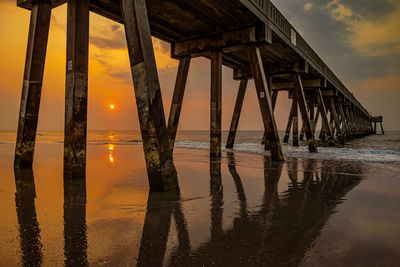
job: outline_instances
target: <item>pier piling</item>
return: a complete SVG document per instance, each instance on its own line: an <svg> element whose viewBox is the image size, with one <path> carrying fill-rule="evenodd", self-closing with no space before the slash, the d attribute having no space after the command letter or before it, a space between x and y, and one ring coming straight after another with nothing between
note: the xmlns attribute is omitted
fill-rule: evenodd
<svg viewBox="0 0 400 267"><path fill-rule="evenodd" d="M23 83L20 106L14 164L15 168L29 168L32 166L34 153L37 127L42 87L44 68L46 53L49 29L51 13L51 7L48 1L41 0L35 2L32 7L29 30Z"/></svg>

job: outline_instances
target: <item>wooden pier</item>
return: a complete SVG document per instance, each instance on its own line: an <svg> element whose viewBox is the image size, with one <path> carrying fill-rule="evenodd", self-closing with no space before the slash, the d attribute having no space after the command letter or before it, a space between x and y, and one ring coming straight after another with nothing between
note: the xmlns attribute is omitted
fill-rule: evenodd
<svg viewBox="0 0 400 267"><path fill-rule="evenodd" d="M233 69L233 79L241 81L227 143L228 149L233 147L248 79L254 80L265 131L264 138L265 148L270 150L272 161L284 161L283 155L274 115L274 110L278 93L287 90L292 103L284 142L288 142L292 128L294 146L299 145L299 129L301 138L305 135L309 151L314 153L318 151L315 140L316 127L319 117L322 122L320 138L332 145L336 142L342 143L349 139L376 133L376 123L380 121L382 129L382 117L374 117L365 109L269 0L200 0L196 1L180 0L169 1L155 0L17 0L17 6L31 10L31 14L15 156L15 168L26 168L32 166L49 27L52 8L68 3L66 76L64 166L72 175L85 171L86 156L89 13L91 11L124 25L130 61L150 188L155 191L164 191L178 188L178 180L172 157L191 57L205 57L211 60L210 143L210 156L217 157L221 156L222 64ZM168 123L165 118L151 35L171 44L171 57L180 61ZM303 124L299 128L299 113Z"/></svg>

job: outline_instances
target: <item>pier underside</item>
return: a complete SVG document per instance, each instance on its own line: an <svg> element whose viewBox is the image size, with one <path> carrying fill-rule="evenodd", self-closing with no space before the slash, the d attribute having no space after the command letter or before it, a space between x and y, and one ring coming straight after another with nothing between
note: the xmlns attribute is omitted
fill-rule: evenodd
<svg viewBox="0 0 400 267"><path fill-rule="evenodd" d="M318 119L322 121L320 138L332 145L337 141L342 143L351 138L361 137L376 132L376 121L340 81L276 8L267 0L201 0L197 1L179 0L168 1L162 0L17 0L18 6L32 10L30 28L15 161L16 168L32 165L43 72L51 8L68 3L67 74L66 90L65 167L84 170L86 155L87 74L89 10L119 23L124 24L139 116L150 186L152 190L164 191L179 188L172 159L172 155L191 57L205 57L211 60L210 147L210 156L217 157L221 156L222 64L233 69L233 79L240 80L240 86L227 144L228 149L233 147L248 79L254 79L265 132L263 141L266 149L270 150L272 160L280 161L284 159L274 116L277 94L282 91L287 91L292 102L284 143L288 142L291 129L293 133L293 146L298 145L298 130L301 129L300 140L305 134L309 152L317 152L315 136ZM151 40L151 35L171 44L171 57L180 61L168 124L164 116L161 93ZM299 114L302 122L299 128L298 122Z"/></svg>

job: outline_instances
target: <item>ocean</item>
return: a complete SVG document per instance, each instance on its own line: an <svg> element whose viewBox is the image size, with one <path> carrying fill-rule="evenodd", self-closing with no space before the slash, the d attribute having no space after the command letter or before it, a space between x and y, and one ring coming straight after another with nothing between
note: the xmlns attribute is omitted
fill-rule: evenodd
<svg viewBox="0 0 400 267"><path fill-rule="evenodd" d="M291 139L288 145L282 142L283 154L288 157L341 160L348 160L352 161L400 164L400 131L388 131L383 135L378 134L359 139L355 139L347 142L343 145L338 144L334 147L327 147L320 143L319 152L318 154L307 153L308 150L305 143L300 141L300 147L294 147L290 145ZM88 146L97 145L107 145L109 144L121 146L130 145L141 145L141 137L139 131L88 131ZM251 154L268 155L269 151L265 151L261 143L263 131L238 131L235 143L234 151ZM209 150L209 131L185 130L187 131L178 131L176 143L176 147L191 149ZM39 131L37 135L37 144L58 144L63 143L63 132L59 131ZM0 131L0 144L11 144L15 143L16 133L8 131ZM223 131L222 137L224 149L227 138L228 131ZM285 132L280 131L279 133L282 141ZM222 151L232 151L227 148ZM319 136L318 131L316 136Z"/></svg>

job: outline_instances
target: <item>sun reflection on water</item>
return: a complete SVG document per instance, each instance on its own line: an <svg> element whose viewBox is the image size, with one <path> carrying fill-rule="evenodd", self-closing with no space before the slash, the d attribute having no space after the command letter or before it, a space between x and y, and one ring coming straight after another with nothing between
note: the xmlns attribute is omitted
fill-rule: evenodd
<svg viewBox="0 0 400 267"><path fill-rule="evenodd" d="M113 144L109 144L107 145L108 151L108 161L112 164L116 163L115 162L115 159L113 154L114 148L115 150L115 145Z"/></svg>

